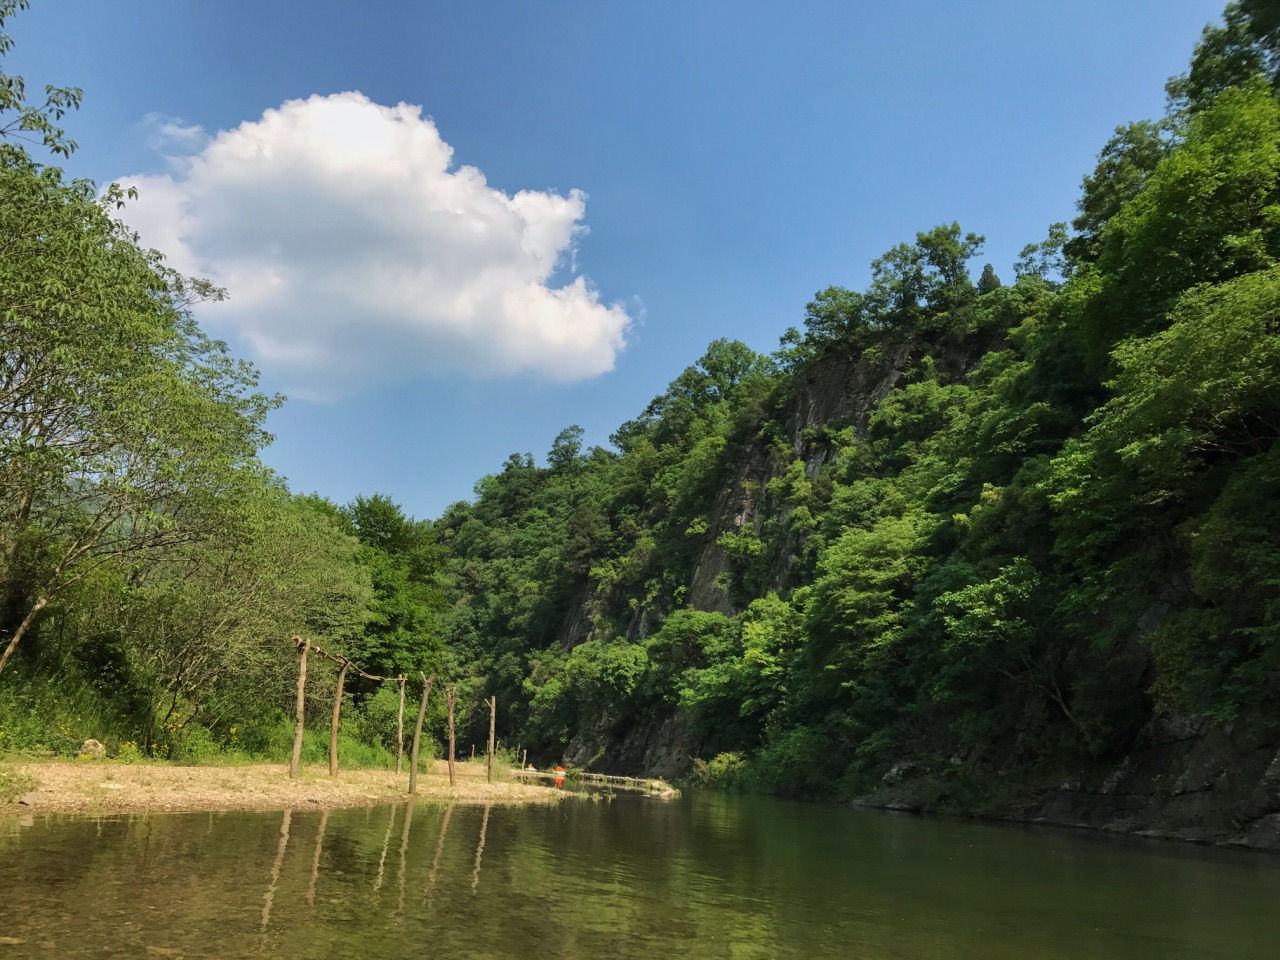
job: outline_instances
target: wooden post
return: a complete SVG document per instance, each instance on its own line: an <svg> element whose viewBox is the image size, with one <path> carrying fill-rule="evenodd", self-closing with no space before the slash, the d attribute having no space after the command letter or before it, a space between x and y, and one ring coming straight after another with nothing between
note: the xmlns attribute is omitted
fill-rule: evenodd
<svg viewBox="0 0 1280 960"><path fill-rule="evenodd" d="M295 733L289 773L290 779L297 779L298 776L303 739L305 712L305 688L308 650L310 645L308 640L295 636L299 654L299 670L296 697L295 722Z"/></svg>
<svg viewBox="0 0 1280 960"><path fill-rule="evenodd" d="M420 672L423 682L423 688L411 752L411 765L409 775L409 794L413 795L416 790L416 780L418 768L419 749L425 713L429 696L435 677L428 678Z"/></svg>
<svg viewBox="0 0 1280 960"><path fill-rule="evenodd" d="M399 704L397 724L397 757L396 772L398 776L401 772L403 751L403 723L406 677L402 676L397 679L399 690Z"/></svg>
<svg viewBox="0 0 1280 960"><path fill-rule="evenodd" d="M338 772L338 738L340 711L345 681L345 675L350 662L344 658L339 671L331 720L330 742L329 749L329 771L331 777L336 777Z"/></svg>
<svg viewBox="0 0 1280 960"><path fill-rule="evenodd" d="M487 768L487 778L489 783L493 782L493 767L495 748L496 703L496 696L491 696L489 700L490 712L490 723L488 745Z"/></svg>
<svg viewBox="0 0 1280 960"><path fill-rule="evenodd" d="M450 786L453 787L455 782L455 732L454 721L456 688L451 688L446 691L446 698L448 718L448 770Z"/></svg>
<svg viewBox="0 0 1280 960"><path fill-rule="evenodd" d="M527 749L523 751L521 761L521 769L524 770L527 766Z"/></svg>
<svg viewBox="0 0 1280 960"><path fill-rule="evenodd" d="M475 755L475 745L473 742L470 746L471 748L470 759L474 761Z"/></svg>

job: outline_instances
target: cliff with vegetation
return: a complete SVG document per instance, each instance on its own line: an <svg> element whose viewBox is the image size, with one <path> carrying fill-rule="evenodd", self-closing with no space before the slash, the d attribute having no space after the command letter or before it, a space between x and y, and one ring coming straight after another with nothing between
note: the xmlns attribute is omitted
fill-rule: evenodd
<svg viewBox="0 0 1280 960"><path fill-rule="evenodd" d="M1168 116L1119 128L1085 181L1077 217L1026 249L1010 282L974 268L983 239L950 224L922 233L876 260L868 290L823 290L772 357L720 341L612 438L614 449L582 450L572 428L559 437L544 467L515 456L435 525L448 553L448 644L467 654L500 700L518 704L508 736L597 768L699 776L722 785L919 809L959 809L1214 839L1270 841L1280 807L1276 621L1280 574L1278 341L1280 117L1275 92L1276 34L1264 8L1231 6L1224 25L1206 30L1187 75L1171 80Z"/></svg>
<svg viewBox="0 0 1280 960"><path fill-rule="evenodd" d="M0 729L27 748L55 749L104 733L174 757L221 751L279 754L292 695L292 647L264 639L304 632L382 675L429 670L459 688L465 744L488 718L471 708L496 695L501 739L543 761L563 759L604 771L695 777L725 787L916 809L946 809L1261 845L1280 843L1280 289L1280 14L1257 1L1228 7L1223 24L1206 29L1187 74L1170 81L1168 115L1119 128L1085 179L1076 217L1027 247L1010 277L980 265L983 237L944 223L878 257L867 290L824 289L771 356L718 340L603 447L584 448L580 428L563 430L542 462L517 453L435 521L412 520L384 495L340 505L292 494L256 460L269 407L252 370L198 332L189 305L219 292L171 274L111 218L112 204L9 145L1 156L4 237L0 477ZM343 733L384 757L392 694L354 682ZM56 149L58 103L26 110ZM325 710L322 676L311 709Z"/></svg>

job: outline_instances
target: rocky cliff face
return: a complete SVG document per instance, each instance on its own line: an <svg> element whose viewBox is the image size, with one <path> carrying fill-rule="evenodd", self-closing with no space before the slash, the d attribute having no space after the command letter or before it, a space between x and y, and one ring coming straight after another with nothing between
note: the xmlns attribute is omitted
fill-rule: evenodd
<svg viewBox="0 0 1280 960"><path fill-rule="evenodd" d="M1023 784L1009 790L1009 797L984 806L983 813L994 818L1102 830L1113 833L1248 847L1280 851L1280 724L1260 717L1241 718L1229 724L1215 724L1203 718L1157 715L1141 732L1120 762L1054 783ZM882 788L859 800L858 804L894 810L923 811L949 807L948 798L963 774L903 760L885 774Z"/></svg>
<svg viewBox="0 0 1280 960"><path fill-rule="evenodd" d="M723 534L763 522L758 493L773 479L783 476L793 459L804 461L806 475L811 478L836 454L833 446L813 435L823 427L850 426L864 436L873 411L922 356L923 346L914 338L906 337L875 350L853 356L830 354L796 377L789 396L774 418L786 427L787 455L782 457L757 437L738 451L731 469L708 512L708 526L690 569L687 603L691 609L734 615L739 613L723 583L731 562L719 542ZM687 774L695 757L714 754L716 744L695 742L684 718L677 712L646 718L624 731L616 730L608 716L595 716L577 731L567 750L568 761L603 772L675 777ZM626 597L599 598L595 583L587 581L579 589L558 633L562 649L569 650L593 637L595 618L628 602ZM967 374L992 346L991 341L958 342L943 353L943 376L957 379ZM660 623L661 615L636 602L627 612L626 638L640 640ZM791 562L801 545L797 543L776 558L771 590L789 588Z"/></svg>
<svg viewBox="0 0 1280 960"><path fill-rule="evenodd" d="M733 615L737 613L721 582L730 562L719 542L723 534L762 522L758 491L765 489L770 480L783 476L792 458L804 461L806 475L811 478L835 455L832 445L812 437L814 431L835 425L852 425L860 436L865 434L870 416L878 404L899 384L922 351L913 339L905 338L877 352L855 356L828 355L800 375L793 384L792 395L777 418L785 427L790 457L781 459L759 439L746 447L709 513L708 527L692 569L689 593L690 608ZM788 587L789 558L786 551L776 559L773 589Z"/></svg>

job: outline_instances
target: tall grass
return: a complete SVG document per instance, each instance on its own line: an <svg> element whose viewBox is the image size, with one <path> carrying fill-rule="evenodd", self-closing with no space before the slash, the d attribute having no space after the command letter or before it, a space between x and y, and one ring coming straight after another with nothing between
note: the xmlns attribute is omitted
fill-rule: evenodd
<svg viewBox="0 0 1280 960"><path fill-rule="evenodd" d="M256 717L242 721L222 721L214 730L192 721L179 729L154 731L152 743L145 742L145 709L132 714L119 710L88 683L73 674L33 676L8 671L0 684L0 757L75 756L86 739L97 739L105 745L110 756L127 762L165 760L183 764L289 763L294 739L294 721L281 710L260 711ZM339 731L339 757L343 768L395 769L395 711L388 714L386 696L375 696L358 705L346 701ZM302 760L310 765L328 763L328 722L315 720L304 732ZM420 769L428 769L437 754L437 746L427 738L420 751ZM409 730L405 743L406 763L412 734Z"/></svg>

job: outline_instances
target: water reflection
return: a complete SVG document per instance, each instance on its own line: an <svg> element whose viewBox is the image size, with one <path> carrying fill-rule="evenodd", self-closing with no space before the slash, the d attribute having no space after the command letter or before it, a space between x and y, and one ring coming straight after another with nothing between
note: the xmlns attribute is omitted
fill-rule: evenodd
<svg viewBox="0 0 1280 960"><path fill-rule="evenodd" d="M322 813L316 836L310 880L306 896L306 901L309 906L314 905L316 888L319 872L319 868L323 847L323 843L329 816L329 811L325 809Z"/></svg>
<svg viewBox="0 0 1280 960"><path fill-rule="evenodd" d="M1280 871L1271 858L1205 855L1192 848L1098 842L1084 835L1033 833L746 799L695 796L674 804L624 798L612 803L569 802L551 810L407 805L360 810L42 820L27 828L0 826L0 932L6 957L328 957L523 958L535 953L552 958L853 957L862 960L929 960L1246 958L1274 956L1275 906L1280 900ZM379 898L394 870L395 904Z"/></svg>
<svg viewBox="0 0 1280 960"><path fill-rule="evenodd" d="M475 896L479 883L479 878L489 819L491 808L491 804L485 804L478 841L475 854L474 866L471 883L471 892Z"/></svg>
<svg viewBox="0 0 1280 960"><path fill-rule="evenodd" d="M404 912L405 892L406 857L414 809L414 804L411 802L406 804L399 856L398 883L398 898L397 915L402 916Z"/></svg>
<svg viewBox="0 0 1280 960"><path fill-rule="evenodd" d="M431 907L441 859L450 821L454 807L450 804L445 810L434 854L429 872L424 902L425 906L429 909Z"/></svg>
<svg viewBox="0 0 1280 960"><path fill-rule="evenodd" d="M375 893L380 890L383 880L386 858L398 808L394 805L389 807L389 818L385 835L383 839L381 855L379 859L377 875L373 885Z"/></svg>
<svg viewBox="0 0 1280 960"><path fill-rule="evenodd" d="M268 887L263 900L261 924L261 929L265 932L269 924L271 910L289 839L292 816L292 809L286 809L282 816L279 839L275 859L273 863ZM148 830L148 840L151 835Z"/></svg>

